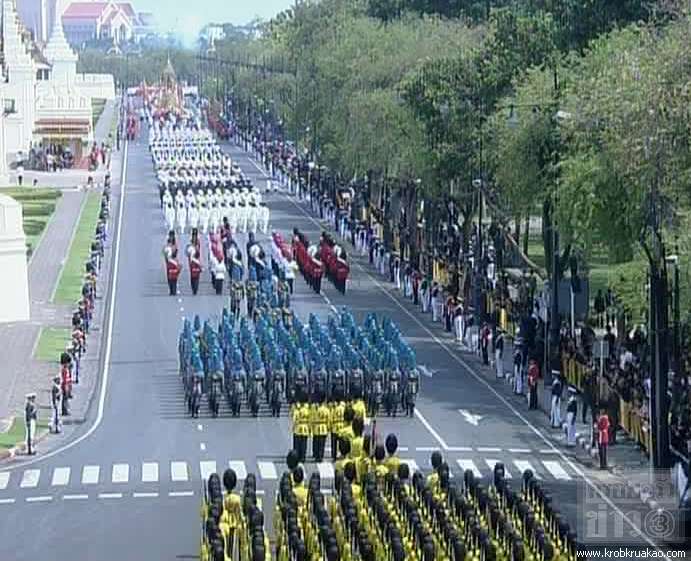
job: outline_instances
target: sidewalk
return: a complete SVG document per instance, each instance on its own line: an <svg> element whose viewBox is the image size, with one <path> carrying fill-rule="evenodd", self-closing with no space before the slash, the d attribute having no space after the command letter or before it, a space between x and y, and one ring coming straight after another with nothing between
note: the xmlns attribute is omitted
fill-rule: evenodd
<svg viewBox="0 0 691 561"><path fill-rule="evenodd" d="M51 301L71 245L73 236L87 193L81 189L70 189L64 191L56 207L54 214L28 264L31 319L27 322L0 325L0 348L4 349L4 367L0 382L0 430L6 430L11 425L13 416L23 417L25 394L36 391L39 411L39 421L47 421L50 416L50 387L51 377L59 373L58 355L53 362L39 361L33 357L42 327L70 328L73 305L55 305ZM111 258L108 250L111 241L109 236L106 245L106 254L97 285L97 300L94 312L92 334L88 342L86 355L82 359L80 384L75 386L74 397L70 402L71 415L63 419L64 425L75 425L84 422L92 398L97 385L97 373L101 345L99 333L102 329L105 305L104 298L104 280L110 277ZM112 159L113 176L111 185L116 186L120 176L121 153L114 151ZM70 432L66 426L62 434L50 437L52 446L68 437ZM0 449L0 459L14 453L10 451ZM105 110L98 124L104 120ZM46 174L55 177L63 174ZM47 447L42 443L41 451ZM114 192L113 199L118 197Z"/></svg>

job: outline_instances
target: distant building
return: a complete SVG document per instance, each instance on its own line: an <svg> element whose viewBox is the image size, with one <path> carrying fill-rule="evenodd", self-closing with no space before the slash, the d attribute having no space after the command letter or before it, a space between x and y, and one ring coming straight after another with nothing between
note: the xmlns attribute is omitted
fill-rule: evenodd
<svg viewBox="0 0 691 561"><path fill-rule="evenodd" d="M225 38L225 31L223 26L218 24L208 24L202 31L202 36L206 42L210 45Z"/></svg>
<svg viewBox="0 0 691 561"><path fill-rule="evenodd" d="M13 0L2 0L3 16L2 35L0 43L0 57L1 65L0 96L3 106L0 128L2 137L0 155L3 159L3 164L25 158L33 146L59 145L69 148L77 159L93 139L92 114L92 99L111 99L115 97L113 76L102 74L77 74L76 69L77 57L66 41L59 18L55 18L46 46L42 50L32 39L32 34L20 20ZM0 175L5 166L0 164Z"/></svg>

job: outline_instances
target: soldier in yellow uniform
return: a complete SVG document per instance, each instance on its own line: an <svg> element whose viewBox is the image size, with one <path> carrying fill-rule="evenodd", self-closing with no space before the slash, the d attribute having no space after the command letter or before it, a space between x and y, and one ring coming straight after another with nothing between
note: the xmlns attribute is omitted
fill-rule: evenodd
<svg viewBox="0 0 691 561"><path fill-rule="evenodd" d="M350 461L351 444L349 440L341 438L339 441L339 449L340 457L335 463L335 471L343 473L346 463Z"/></svg>
<svg viewBox="0 0 691 561"><path fill-rule="evenodd" d="M438 471L443 461L442 454L438 451L434 451L431 456L431 464L433 469L432 473L428 475L426 481L427 485L433 488L438 484L439 474L438 476Z"/></svg>
<svg viewBox="0 0 691 561"><path fill-rule="evenodd" d="M229 553L232 553L236 544L238 530L241 524L241 514L242 516L241 506L242 502L239 494L234 491L237 484L237 476L233 469L225 469L223 476L223 483L226 493L224 498L222 520L227 525L228 531L228 536L226 540L226 548Z"/></svg>
<svg viewBox="0 0 691 561"><path fill-rule="evenodd" d="M331 402L329 406L330 414L330 421L329 425L330 435L331 453L332 461L336 461L338 450L339 436L343 427L344 421L345 403L342 401Z"/></svg>
<svg viewBox="0 0 691 561"><path fill-rule="evenodd" d="M356 416L353 420L351 425L353 434L353 438L351 442L351 452L350 456L355 462L362 456L363 450L363 442L364 420L361 418Z"/></svg>
<svg viewBox="0 0 691 561"><path fill-rule="evenodd" d="M372 466L371 451L371 439L370 435L365 435L363 438L363 449L362 454L358 460L356 460L357 478L360 483L362 483L366 474L369 472Z"/></svg>
<svg viewBox="0 0 691 561"><path fill-rule="evenodd" d="M366 406L364 400L358 399L352 402L351 406L353 410L355 418L359 418L363 420L363 424L366 419Z"/></svg>
<svg viewBox="0 0 691 561"><path fill-rule="evenodd" d="M361 486L357 483L356 478L356 470L354 462L348 461L344 468L344 475L346 479L350 482L353 498L357 502L360 498L362 493Z"/></svg>
<svg viewBox="0 0 691 561"><path fill-rule="evenodd" d="M293 418L294 428L294 448L297 453L299 461L304 463L306 459L307 444L310 434L310 408L303 397L295 406Z"/></svg>
<svg viewBox="0 0 691 561"><path fill-rule="evenodd" d="M302 467L298 466L292 473L293 485L293 492L297 500L298 506L303 508L307 506L308 490L304 482L304 473Z"/></svg>
<svg viewBox="0 0 691 561"><path fill-rule="evenodd" d="M386 437L385 444L387 455L385 464L389 472L395 475L398 474L398 470L400 463L400 458L396 454L398 446L397 438L394 434L390 434Z"/></svg>
<svg viewBox="0 0 691 561"><path fill-rule="evenodd" d="M375 447L374 458L374 471L378 482L383 482L389 472L386 466L385 461L385 456L386 456L384 447L382 445L378 445Z"/></svg>
<svg viewBox="0 0 691 561"><path fill-rule="evenodd" d="M322 462L324 458L326 439L329 431L330 415L329 409L324 399L321 400L321 401L313 411L313 446L314 458L316 462Z"/></svg>
<svg viewBox="0 0 691 561"><path fill-rule="evenodd" d="M343 424L342 429L339 435L339 438L345 438L350 442L354 437L352 426L352 422L354 418L354 411L350 405L346 405L343 418Z"/></svg>

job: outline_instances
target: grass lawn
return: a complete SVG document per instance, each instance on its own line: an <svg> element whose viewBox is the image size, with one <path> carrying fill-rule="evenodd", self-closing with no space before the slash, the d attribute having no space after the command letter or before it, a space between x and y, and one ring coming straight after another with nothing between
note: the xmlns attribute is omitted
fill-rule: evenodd
<svg viewBox="0 0 691 561"><path fill-rule="evenodd" d="M67 259L61 272L53 302L60 304L72 304L78 300L81 294L82 281L85 273L85 263L89 257L91 246L99 216L101 194L96 191L90 191L83 205L78 222L70 247Z"/></svg>
<svg viewBox="0 0 691 561"><path fill-rule="evenodd" d="M40 332L39 339L35 352L35 358L42 361L53 362L59 362L60 355L65 349L66 345L70 342L71 336L71 331L67 328L61 328L43 327Z"/></svg>
<svg viewBox="0 0 691 561"><path fill-rule="evenodd" d="M22 417L15 417L8 431L0 434L0 449L9 449L24 441L26 436L25 428ZM40 433L48 429L49 424L47 419L41 419L40 414L40 407L39 410L39 419L37 423L37 433Z"/></svg>
<svg viewBox="0 0 691 561"><path fill-rule="evenodd" d="M30 251L35 250L46 226L55 209L57 203L57 199L61 196L60 190L47 188L16 187L18 188L0 188L0 194L5 194L13 198L22 204L24 230L27 237L27 245Z"/></svg>
<svg viewBox="0 0 691 561"><path fill-rule="evenodd" d="M104 110L106 103L106 99L94 99L92 102L92 126L95 128L98 121L100 117Z"/></svg>

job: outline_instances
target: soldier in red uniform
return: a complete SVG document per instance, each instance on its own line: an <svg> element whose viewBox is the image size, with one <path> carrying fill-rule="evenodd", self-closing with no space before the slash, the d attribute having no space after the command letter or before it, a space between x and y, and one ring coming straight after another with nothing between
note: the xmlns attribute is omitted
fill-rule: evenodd
<svg viewBox="0 0 691 561"><path fill-rule="evenodd" d="M177 295L177 283L179 275L181 271L181 267L177 259L177 250L173 250L166 259L166 269L170 295Z"/></svg>
<svg viewBox="0 0 691 561"><path fill-rule="evenodd" d="M62 397L61 401L62 405L62 415L65 416L69 415L68 401L72 396L72 376L70 366L67 364L63 364L61 368L61 387Z"/></svg>
<svg viewBox="0 0 691 561"><path fill-rule="evenodd" d="M201 259L201 255L198 249L195 248L193 253L189 256L190 279L192 291L195 296L198 291L199 286L199 282L202 270Z"/></svg>

